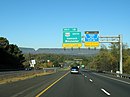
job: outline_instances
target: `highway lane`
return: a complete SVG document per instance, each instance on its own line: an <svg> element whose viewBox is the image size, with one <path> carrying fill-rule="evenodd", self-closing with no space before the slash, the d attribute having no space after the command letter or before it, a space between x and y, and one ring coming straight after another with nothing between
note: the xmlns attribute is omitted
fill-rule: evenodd
<svg viewBox="0 0 130 97"><path fill-rule="evenodd" d="M70 74L70 73L66 71L62 72L58 72L57 73L39 77L34 78L16 82L13 83L0 85L0 97L109 97L129 97L130 95L130 83L125 81L117 80L116 80L105 75L104 74L96 73L89 71L81 72L81 74Z"/></svg>
<svg viewBox="0 0 130 97"><path fill-rule="evenodd" d="M109 92L111 97L129 97L130 93L130 82L124 81L123 79L121 80L117 78L113 77L114 78L110 77L109 77L103 74L94 73L90 72L84 72L85 76L89 77L88 78L88 79L92 79L95 86L101 89L102 88Z"/></svg>
<svg viewBox="0 0 130 97"><path fill-rule="evenodd" d="M36 97L109 97L107 96L114 97L129 97L130 95L130 84L125 83L115 80L104 77L101 75L97 73L89 72L81 72L81 74L70 74L70 73L57 83L41 95Z"/></svg>
<svg viewBox="0 0 130 97"><path fill-rule="evenodd" d="M105 94L92 85L91 84L89 81L80 74L69 74L59 82L56 84L42 95L39 97L108 97Z"/></svg>
<svg viewBox="0 0 130 97"><path fill-rule="evenodd" d="M0 97L35 97L35 95L45 88L50 84L59 78L67 72L68 71L62 71L60 72L59 72L52 74L42 76L33 78L20 81L11 83L3 84L0 85Z"/></svg>

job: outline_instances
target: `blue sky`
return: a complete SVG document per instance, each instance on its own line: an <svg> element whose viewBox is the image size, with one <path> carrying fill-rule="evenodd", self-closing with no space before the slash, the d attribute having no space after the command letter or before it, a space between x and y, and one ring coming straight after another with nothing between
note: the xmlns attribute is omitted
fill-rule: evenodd
<svg viewBox="0 0 130 97"><path fill-rule="evenodd" d="M62 47L62 42L63 28L78 28L78 31L81 31L83 36L84 35L84 31L91 31L95 30L99 32L101 36L105 35L114 36L121 34L123 35L123 42L128 44L129 47L130 45L130 0L0 0L0 36L5 37L11 42L9 43L15 44L21 47L28 47L37 49L40 48L53 48L58 47L58 48Z"/></svg>

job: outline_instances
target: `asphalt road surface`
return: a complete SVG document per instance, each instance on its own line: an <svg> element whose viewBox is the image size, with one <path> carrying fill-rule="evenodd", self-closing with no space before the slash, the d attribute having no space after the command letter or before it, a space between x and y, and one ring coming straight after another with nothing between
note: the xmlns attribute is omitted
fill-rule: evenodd
<svg viewBox="0 0 130 97"><path fill-rule="evenodd" d="M98 73L91 72L89 71L84 71L86 72L82 72L79 74L71 74L68 72L61 72L50 75L27 80L23 81L16 82L11 84L0 85L0 97L109 97L130 97L130 82L126 80L117 79L113 77L110 77L106 75Z"/></svg>

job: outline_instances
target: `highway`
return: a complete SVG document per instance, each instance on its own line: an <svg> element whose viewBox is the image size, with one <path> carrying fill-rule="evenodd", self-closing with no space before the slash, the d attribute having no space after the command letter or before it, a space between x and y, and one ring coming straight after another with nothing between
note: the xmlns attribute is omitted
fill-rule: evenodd
<svg viewBox="0 0 130 97"><path fill-rule="evenodd" d="M70 74L70 72L64 71L65 72L60 72L53 74L48 75L26 80L13 83L0 85L0 97L109 97L129 97L130 95L130 81L121 78L111 77L104 74L92 72L90 71L81 71L81 73L79 74Z"/></svg>

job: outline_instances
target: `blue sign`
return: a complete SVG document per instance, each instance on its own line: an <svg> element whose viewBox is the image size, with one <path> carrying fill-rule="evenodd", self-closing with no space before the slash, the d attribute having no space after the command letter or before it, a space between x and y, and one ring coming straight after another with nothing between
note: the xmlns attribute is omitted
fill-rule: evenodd
<svg viewBox="0 0 130 97"><path fill-rule="evenodd" d="M97 34L86 34L85 38L85 42L99 42L99 35Z"/></svg>

